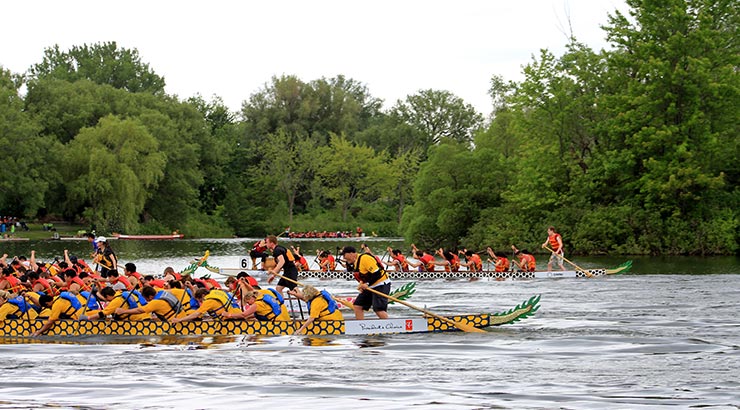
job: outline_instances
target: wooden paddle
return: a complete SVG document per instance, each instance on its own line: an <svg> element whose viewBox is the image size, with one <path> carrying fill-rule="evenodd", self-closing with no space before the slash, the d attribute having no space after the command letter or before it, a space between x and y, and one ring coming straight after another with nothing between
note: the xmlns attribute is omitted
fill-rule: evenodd
<svg viewBox="0 0 740 410"><path fill-rule="evenodd" d="M368 287L367 290L378 295L416 310L446 322L465 332L471 332L486 333L485 331L474 326L455 321L452 320L443 316L438 315L429 311L418 307L404 301L378 291L374 289Z"/></svg>
<svg viewBox="0 0 740 410"><path fill-rule="evenodd" d="M333 299L337 302L338 302L347 307L353 309L354 305L349 301L332 295L332 299ZM299 286L305 286L305 285L301 283L290 278L288 278L284 276L277 273L273 274L280 278L284 279L293 283Z"/></svg>
<svg viewBox="0 0 740 410"><path fill-rule="evenodd" d="M561 258L565 261L572 265L578 270L583 271L586 276L590 278L593 277L593 273L592 275L588 270L583 269L563 256L555 253L556 252L547 246L543 247L552 253L555 254Z"/></svg>

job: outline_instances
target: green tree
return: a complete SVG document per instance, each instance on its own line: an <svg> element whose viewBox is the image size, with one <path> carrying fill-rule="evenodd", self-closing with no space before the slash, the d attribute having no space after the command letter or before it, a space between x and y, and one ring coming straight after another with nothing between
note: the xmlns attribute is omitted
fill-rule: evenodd
<svg viewBox="0 0 740 410"><path fill-rule="evenodd" d="M11 73L0 66L0 150L3 154L3 161L0 167L0 214L35 217L41 209L45 208L45 197L51 185L56 185L60 179L56 168L50 165L54 153L58 152L60 145L52 138L44 137L39 134L41 128L25 110L23 101L18 91L22 83L20 77Z"/></svg>
<svg viewBox="0 0 740 410"><path fill-rule="evenodd" d="M391 169L387 162L384 153L378 154L370 147L354 145L342 136L333 135L328 147L324 147L317 162L321 164L316 171L316 175L321 179L325 197L338 207L341 212L342 221L347 221L350 212L360 200L370 204L384 197L390 189L393 183Z"/></svg>
<svg viewBox="0 0 740 410"><path fill-rule="evenodd" d="M53 78L73 83L82 79L86 79L98 84L104 84L131 92L143 92L157 94L164 94L165 80L152 71L148 64L142 62L136 49L119 48L116 42L105 42L88 45L74 46L69 51L61 51L58 45L45 49L43 61L32 66L29 71L30 76L35 79L46 78Z"/></svg>
<svg viewBox="0 0 740 410"><path fill-rule="evenodd" d="M260 176L283 195L287 208L287 218L289 226L293 221L294 209L297 195L307 188L312 176L312 172L316 158L316 144L307 138L299 139L296 143L292 143L290 138L283 130L276 133L268 135L264 144L258 148L264 159L255 170L255 175Z"/></svg>
<svg viewBox="0 0 740 410"><path fill-rule="evenodd" d="M67 205L70 209L84 208L83 214L102 231L129 231L135 229L147 199L151 196L152 190L163 177L166 158L164 154L158 152L158 142L140 122L128 119L124 120L113 116L109 116L102 119L96 127L83 129L79 134L68 146L63 157L63 173L68 196Z"/></svg>
<svg viewBox="0 0 740 410"><path fill-rule="evenodd" d="M469 144L473 141L473 132L482 125L483 119L481 115L477 113L473 106L465 103L462 99L447 91L431 90L421 90L418 94L407 96L405 101L399 101L391 110L391 115L395 115L403 121L420 131L424 138L422 148L439 143L444 139L449 139Z"/></svg>
<svg viewBox="0 0 740 410"><path fill-rule="evenodd" d="M605 124L609 131L604 143L604 164L597 174L601 185L611 187L619 195L631 198L630 203L635 209L644 209L643 217L661 220L655 232L641 230L641 235L653 235L657 239L648 241L650 252L691 253L720 248L730 251L737 250L738 214L740 199L738 188L738 140L740 105L738 67L740 60L740 46L737 42L739 12L735 1L673 0L659 3L628 0L630 19L615 11L605 31L616 49L609 56L611 91L608 101L609 119ZM719 218L727 222L722 224L713 223Z"/></svg>

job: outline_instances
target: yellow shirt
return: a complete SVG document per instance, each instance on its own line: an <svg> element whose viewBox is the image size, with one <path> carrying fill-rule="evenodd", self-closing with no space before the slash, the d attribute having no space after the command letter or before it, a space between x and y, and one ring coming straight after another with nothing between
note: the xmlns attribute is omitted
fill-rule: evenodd
<svg viewBox="0 0 740 410"><path fill-rule="evenodd" d="M130 307L127 301L123 297L120 291L116 293L116 297L101 310L97 310L89 312L89 316L93 316L102 314L105 318L105 316L113 315L118 308L129 309ZM129 315L123 315L118 319L131 320L146 320L150 318L150 314L142 313L143 314ZM137 296L131 293L130 298L138 302Z"/></svg>
<svg viewBox="0 0 740 410"><path fill-rule="evenodd" d="M0 321L5 320L8 316L13 315L20 319L27 319L32 320L37 317L37 313L35 309L30 309L25 313L21 313L17 306L13 304L6 301L0 308Z"/></svg>
<svg viewBox="0 0 740 410"><path fill-rule="evenodd" d="M177 317L187 315L193 312L191 305L191 298L185 289L172 288L174 289L167 289L166 291L174 295L181 303L182 307L181 311L182 315L178 315Z"/></svg>
<svg viewBox="0 0 740 410"><path fill-rule="evenodd" d="M328 303L325 298L320 295L311 300L309 316L317 320L343 320L343 316L338 307L337 307L333 313L328 313Z"/></svg>
<svg viewBox="0 0 740 410"><path fill-rule="evenodd" d="M256 309L255 316L260 315L260 316L269 317L273 314L273 311L271 305L261 299L255 302L257 307ZM276 317L271 320L273 321L289 321L290 317L289 313L284 304L281 307L281 313Z"/></svg>
<svg viewBox="0 0 740 410"><path fill-rule="evenodd" d="M232 306L227 297L224 301L214 298L208 298L210 294L205 297L203 302L200 306L197 311L202 314L204 314L212 311L217 314L221 314L225 311L229 313L240 313L241 310ZM211 293L215 292L212 289ZM226 308L223 307L226 305Z"/></svg>
<svg viewBox="0 0 740 410"><path fill-rule="evenodd" d="M88 300L80 295L76 295L82 306L79 310L74 310L72 304L67 300L63 298L59 297L54 301L49 316L49 320L52 321L59 319L63 314L68 316L76 320L85 308L87 301Z"/></svg>

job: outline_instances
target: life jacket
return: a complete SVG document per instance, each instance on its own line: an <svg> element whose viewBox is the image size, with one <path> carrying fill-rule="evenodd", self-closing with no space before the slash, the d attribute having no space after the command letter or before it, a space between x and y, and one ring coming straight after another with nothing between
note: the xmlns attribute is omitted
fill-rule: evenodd
<svg viewBox="0 0 740 410"><path fill-rule="evenodd" d="M236 301L236 298L231 293L220 290L212 290L205 296L204 300L215 300L220 303L220 307L214 310L217 312L222 309L226 310L229 305L238 309L240 309L240 307Z"/></svg>
<svg viewBox="0 0 740 410"><path fill-rule="evenodd" d="M259 253L264 253L267 249L267 247L265 246L260 246L260 242L262 241L257 241L253 246L252 250Z"/></svg>
<svg viewBox="0 0 740 410"><path fill-rule="evenodd" d="M131 309L146 305L146 300L140 292L136 290L130 291L124 291L118 296L122 297L129 307Z"/></svg>
<svg viewBox="0 0 740 410"><path fill-rule="evenodd" d="M267 315L262 315L254 313L256 318L261 321L272 321L282 313L282 300L278 301L276 298L264 293L260 293L255 303L261 301L269 305L272 311ZM282 297L279 298L282 299Z"/></svg>
<svg viewBox="0 0 740 410"><path fill-rule="evenodd" d="M304 256L301 256L297 265L300 269L304 271L308 271L309 270L309 266L307 261Z"/></svg>
<svg viewBox="0 0 740 410"><path fill-rule="evenodd" d="M189 305L192 310L196 310L200 307L200 303L196 300L192 291L188 288L185 289L185 290L190 299Z"/></svg>
<svg viewBox="0 0 740 410"><path fill-rule="evenodd" d="M82 304L76 295L66 291L59 293L58 299L63 299L69 302L71 306L64 312L59 317L66 319L71 318L73 314L77 311L82 308Z"/></svg>
<svg viewBox="0 0 740 410"><path fill-rule="evenodd" d="M7 300L7 303L9 303L17 308L17 312L8 315L8 317L14 318L18 319L23 317L23 315L27 313L30 308L31 310L31 306L22 295Z"/></svg>
<svg viewBox="0 0 740 410"><path fill-rule="evenodd" d="M133 276L139 281L141 281L142 277L142 275L140 273L136 272L132 272L127 276Z"/></svg>
<svg viewBox="0 0 740 410"><path fill-rule="evenodd" d="M449 264L445 266L445 271L450 272L455 272L459 271L460 263L458 255L452 254L452 256L450 260L448 260Z"/></svg>
<svg viewBox="0 0 740 410"><path fill-rule="evenodd" d="M354 269L358 274L361 281L372 285L381 281L389 279L388 278L385 271L382 267L382 265L378 265L378 269L373 272L363 273L359 272L360 266L360 262L362 259L362 257L372 257L374 256L363 253L358 255L355 265Z"/></svg>
<svg viewBox="0 0 740 410"><path fill-rule="evenodd" d="M326 316L335 312L338 307L337 304L331 296L326 290L322 290L318 296L322 297L326 300L328 305L326 310L320 313L319 318ZM310 312L311 306L311 301L307 302L308 311Z"/></svg>
<svg viewBox="0 0 740 410"><path fill-rule="evenodd" d="M116 283L121 283L125 286L126 290L131 290L134 288L130 281L124 276L119 275L116 280Z"/></svg>
<svg viewBox="0 0 740 410"><path fill-rule="evenodd" d="M204 280L209 284L211 289L216 289L220 290L222 288L220 283L214 279L212 278L208 278Z"/></svg>
<svg viewBox="0 0 740 410"><path fill-rule="evenodd" d="M88 301L87 304L87 309L92 309L90 310L98 309L99 305L96 296L90 293L92 292L88 291L81 291L80 294L83 297Z"/></svg>
<svg viewBox="0 0 740 410"><path fill-rule="evenodd" d="M12 275L6 275L5 278L11 286L9 290L11 293L15 293L22 289L23 288L23 284L21 282L16 276Z"/></svg>
<svg viewBox="0 0 740 410"><path fill-rule="evenodd" d="M75 277L71 279L71 282L74 283L78 284L80 287L80 291L86 290L89 291L90 289L84 282L83 280L78 277Z"/></svg>
<svg viewBox="0 0 740 410"><path fill-rule="evenodd" d="M328 266L328 270L331 271L335 271L336 269L336 260L334 256L332 255L328 255L327 259L329 260Z"/></svg>
<svg viewBox="0 0 740 410"><path fill-rule="evenodd" d="M162 315L162 314L155 313L161 320L166 321L176 315L182 310L182 306L180 301L173 294L163 290L160 290L155 296L153 300L164 300L170 306L170 310L166 313Z"/></svg>
<svg viewBox="0 0 740 410"><path fill-rule="evenodd" d="M525 264L525 267L526 271L530 272L534 272L536 269L536 263L535 259L533 255L525 254L523 254L522 260Z"/></svg>
<svg viewBox="0 0 740 410"><path fill-rule="evenodd" d="M473 263L472 267L474 271L481 271L482 269L482 261L479 255L477 254L473 254L470 258L470 259Z"/></svg>
<svg viewBox="0 0 740 410"><path fill-rule="evenodd" d="M495 271L498 272L504 272L509 270L510 268L510 264L509 260L505 257L498 257L498 258L495 264Z"/></svg>
<svg viewBox="0 0 740 410"><path fill-rule="evenodd" d="M558 252L560 248L560 246L558 240L562 241L561 235L558 233L552 233L554 234L548 236L548 241L552 250L556 252Z"/></svg>
<svg viewBox="0 0 740 410"><path fill-rule="evenodd" d="M166 285L165 284L164 280L158 279L154 279L149 282L149 285L153 287L162 288Z"/></svg>
<svg viewBox="0 0 740 410"><path fill-rule="evenodd" d="M434 258L432 255L426 254L428 255L423 255L420 259L423 265L420 268L421 271L426 271L431 272L435 270Z"/></svg>
<svg viewBox="0 0 740 410"><path fill-rule="evenodd" d="M32 287L36 287L36 284L40 284L46 289L42 292L50 296L56 296L56 292L54 288L52 288L50 283L44 278L40 278L32 282Z"/></svg>
<svg viewBox="0 0 740 410"><path fill-rule="evenodd" d="M406 272L408 272L409 268L409 266L408 261L407 261L405 256L400 254L397 256L392 257L400 263L401 271Z"/></svg>

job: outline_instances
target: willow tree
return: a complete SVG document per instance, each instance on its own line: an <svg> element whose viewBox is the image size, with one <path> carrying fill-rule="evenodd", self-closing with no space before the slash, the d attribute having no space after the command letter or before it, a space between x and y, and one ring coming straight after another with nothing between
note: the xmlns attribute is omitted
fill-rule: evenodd
<svg viewBox="0 0 740 410"><path fill-rule="evenodd" d="M65 179L68 209L84 208L83 215L101 231L129 231L135 229L150 193L163 177L166 160L165 155L159 152L159 143L139 121L108 116L101 119L97 126L90 128L85 128L69 143L64 152L62 173Z"/></svg>

